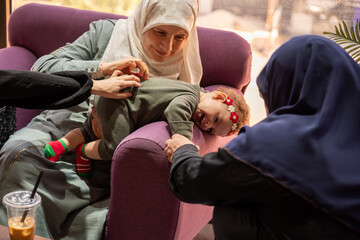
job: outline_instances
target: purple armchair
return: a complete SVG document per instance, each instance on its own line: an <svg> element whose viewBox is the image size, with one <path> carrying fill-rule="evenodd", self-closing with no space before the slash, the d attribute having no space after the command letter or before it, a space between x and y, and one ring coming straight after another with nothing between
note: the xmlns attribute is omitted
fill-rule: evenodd
<svg viewBox="0 0 360 240"><path fill-rule="evenodd" d="M212 217L212 207L181 202L170 191L168 185L168 174L171 166L163 152L164 142L170 138L170 131L166 122L155 122L139 129L130 135L121 142L114 153L112 166L110 206L105 228L104 239L155 239L159 240L164 239L191 240L206 224ZM108 18L113 19L125 17L113 14L37 4L28 4L14 11L10 17L8 28L10 47L0 50L0 69L10 69L29 70L37 58L52 51L65 44L73 41L84 32L88 30L89 23L95 20ZM200 50L204 73L201 83L204 88L213 88L217 85L223 85L235 88L244 93L250 81L250 74L252 55L249 44L243 38L231 32L198 27ZM204 133L195 126L193 141L200 146L201 154L216 150L230 141L231 137L223 138ZM17 128L19 129L26 125L40 110L17 109Z"/></svg>

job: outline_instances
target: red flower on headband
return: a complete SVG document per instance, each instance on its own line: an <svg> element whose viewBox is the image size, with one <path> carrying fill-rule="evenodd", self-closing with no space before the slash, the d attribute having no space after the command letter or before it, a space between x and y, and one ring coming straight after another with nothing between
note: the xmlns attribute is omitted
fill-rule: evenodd
<svg viewBox="0 0 360 240"><path fill-rule="evenodd" d="M237 124L239 117L237 114L233 105L233 99L232 99L228 97L227 98L225 102L228 106L228 109L230 113L230 118L233 123L232 128L228 135L226 136L229 136L233 134L237 128L238 125Z"/></svg>
<svg viewBox="0 0 360 240"><path fill-rule="evenodd" d="M239 116L235 113L237 112L232 112L230 113L231 117L229 118L234 122L232 123L237 123Z"/></svg>

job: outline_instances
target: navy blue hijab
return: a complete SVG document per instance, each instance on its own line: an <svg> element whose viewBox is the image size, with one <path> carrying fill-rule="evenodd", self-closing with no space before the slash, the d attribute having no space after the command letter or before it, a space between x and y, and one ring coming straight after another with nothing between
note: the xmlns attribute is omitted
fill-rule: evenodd
<svg viewBox="0 0 360 240"><path fill-rule="evenodd" d="M269 111L269 115L262 121L252 127L243 127L236 138L225 146L242 161L252 166L321 209L349 226L360 233L360 66L348 56L346 52L334 42L319 36L306 35L292 38L278 49L272 56L257 78L257 82L260 92Z"/></svg>

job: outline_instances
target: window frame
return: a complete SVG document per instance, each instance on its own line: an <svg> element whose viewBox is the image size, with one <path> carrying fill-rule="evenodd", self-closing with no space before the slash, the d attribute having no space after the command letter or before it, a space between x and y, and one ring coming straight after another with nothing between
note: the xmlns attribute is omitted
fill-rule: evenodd
<svg viewBox="0 0 360 240"><path fill-rule="evenodd" d="M4 1L0 1L0 48L4 48L8 46L9 46L8 39L8 35L7 28L9 19L11 12L12 7L11 9L12 0L2 0Z"/></svg>

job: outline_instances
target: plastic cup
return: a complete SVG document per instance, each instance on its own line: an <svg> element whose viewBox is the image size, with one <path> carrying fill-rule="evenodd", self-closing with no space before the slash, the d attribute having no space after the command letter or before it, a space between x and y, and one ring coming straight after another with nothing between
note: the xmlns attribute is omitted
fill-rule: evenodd
<svg viewBox="0 0 360 240"><path fill-rule="evenodd" d="M31 196L32 191L16 191L6 194L3 198L3 203L7 209L8 223L10 238L12 240L33 240L35 235L36 225L36 215L38 206L41 204L41 199L40 195L36 193L32 199Z"/></svg>

